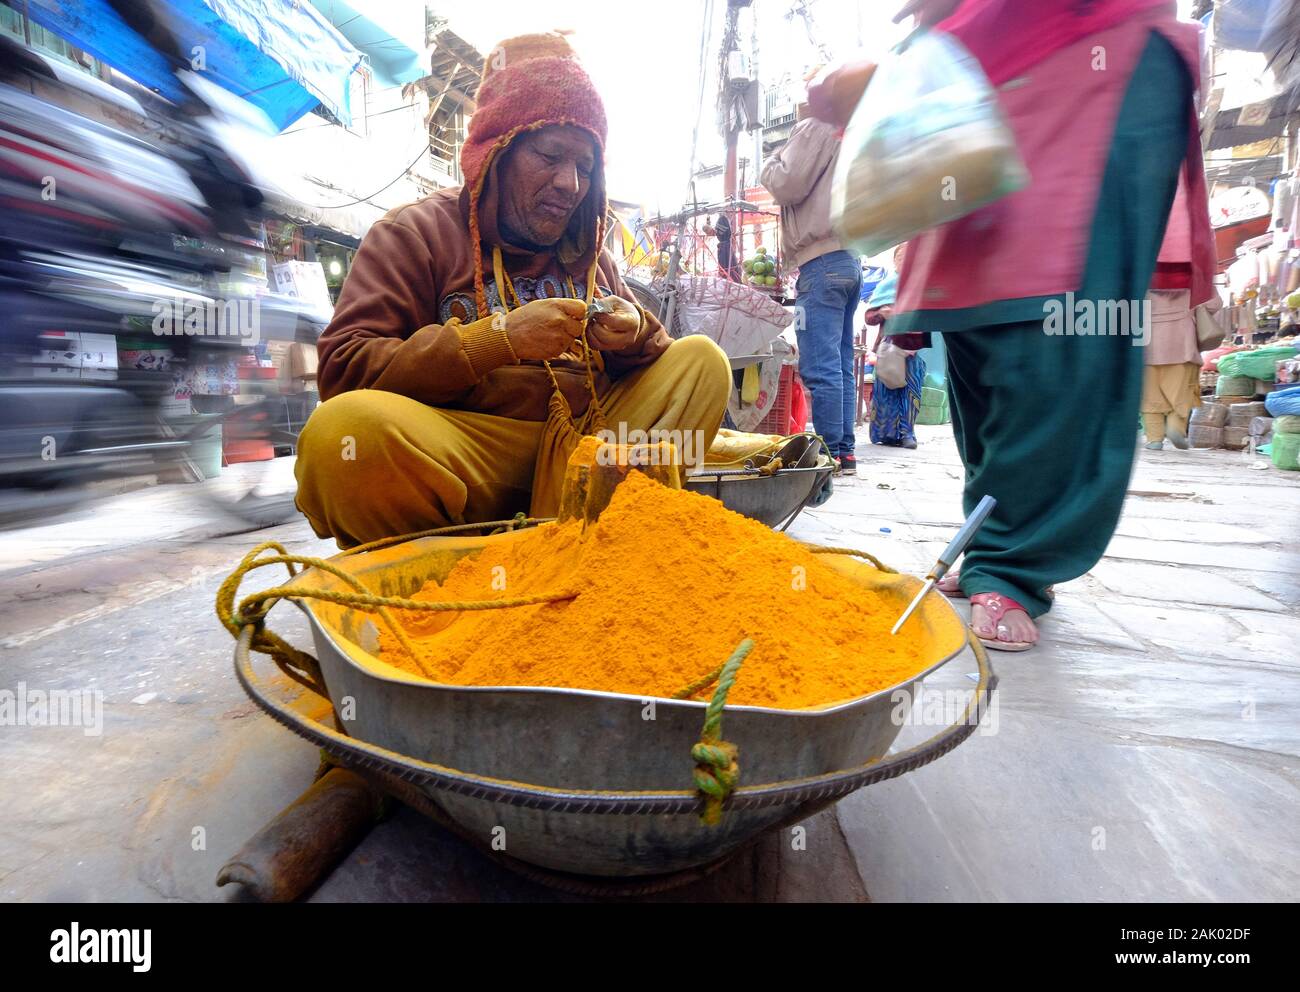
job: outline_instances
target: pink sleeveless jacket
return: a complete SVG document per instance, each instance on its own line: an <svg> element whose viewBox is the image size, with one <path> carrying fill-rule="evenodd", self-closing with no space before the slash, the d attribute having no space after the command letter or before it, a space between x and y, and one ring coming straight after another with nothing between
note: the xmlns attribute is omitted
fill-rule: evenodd
<svg viewBox="0 0 1300 992"><path fill-rule="evenodd" d="M896 313L967 308L1004 300L1062 294L1080 287L1092 222L1112 135L1126 88L1152 30L1162 33L1185 60L1197 91L1200 85L1200 25L1176 20L1171 5L1131 0L1096 6L1110 11L1112 26L1078 37L1079 20L1068 21L1076 40L1051 50L1049 32L1030 15L1002 22L1000 35L973 15L1002 5L1025 6L1024 0L974 0L937 27L962 39L990 75L1031 177L1028 187L954 222L926 232L910 241L901 276ZM1182 181L1186 185L1177 228L1189 238L1193 305L1212 298L1215 261L1195 107L1189 104L1189 140ZM1039 10L1053 9L1044 19L1050 28L1061 4L1047 0ZM1006 23L1026 24L1025 32L1005 30ZM1122 23L1112 23L1116 8L1124 10Z"/></svg>

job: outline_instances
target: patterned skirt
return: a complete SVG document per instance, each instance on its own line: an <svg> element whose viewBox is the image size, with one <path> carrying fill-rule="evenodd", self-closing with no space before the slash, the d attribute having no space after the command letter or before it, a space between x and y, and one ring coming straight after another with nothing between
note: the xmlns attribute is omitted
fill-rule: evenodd
<svg viewBox="0 0 1300 992"><path fill-rule="evenodd" d="M874 444L897 444L908 439L914 439L914 425L921 403L921 393L926 371L925 361L916 355L912 355L906 359L906 383L904 387L893 389L884 387L877 381L874 385L872 393L872 408L870 426L870 441Z"/></svg>

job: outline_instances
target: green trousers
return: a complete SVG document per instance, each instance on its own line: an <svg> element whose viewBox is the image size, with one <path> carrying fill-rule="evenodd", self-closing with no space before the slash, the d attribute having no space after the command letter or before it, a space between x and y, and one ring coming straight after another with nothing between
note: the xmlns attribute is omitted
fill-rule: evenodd
<svg viewBox="0 0 1300 992"><path fill-rule="evenodd" d="M945 333L950 401L955 439L966 469L963 503L967 515L986 493L999 503L963 558L959 584L965 593L997 592L1017 600L1035 617L1050 609L1049 586L1083 575L1101 558L1117 525L1136 451L1135 428L1142 386L1144 337L1118 334L1048 335L1045 319ZM1185 65L1169 43L1153 33L1126 92L1110 149L1092 227L1083 280L1075 301L1144 301L1187 150L1191 81Z"/></svg>

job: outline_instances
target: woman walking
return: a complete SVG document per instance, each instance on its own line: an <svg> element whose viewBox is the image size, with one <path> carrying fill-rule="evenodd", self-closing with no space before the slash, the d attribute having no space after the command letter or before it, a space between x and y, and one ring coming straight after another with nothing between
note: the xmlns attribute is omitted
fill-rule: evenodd
<svg viewBox="0 0 1300 992"><path fill-rule="evenodd" d="M1031 178L1027 188L910 240L889 332L942 331L948 355L948 383L955 439L966 469L963 503L967 514L985 493L997 498L997 508L979 531L948 591L971 596L973 630L990 648L1027 650L1039 639L1034 619L1050 609L1052 585L1084 574L1100 559L1117 524L1135 453L1133 436L1143 381L1143 338L1114 326L1075 334L1073 319L1081 303L1095 312L1132 313L1146 297L1181 171L1187 184L1189 220L1197 237L1190 298L1193 306L1211 298L1214 262L1193 97L1199 76L1199 25L1177 21L1176 4L1162 0L914 0L902 12L957 38L978 60L993 85ZM809 101L814 113L838 103L830 77ZM866 76L858 66L844 69L838 86Z"/></svg>
<svg viewBox="0 0 1300 992"><path fill-rule="evenodd" d="M890 343L885 333L885 325L892 313L898 279L897 274L891 274L878 285L867 300L865 324L881 328L872 350L877 354L877 371L872 391L871 420L869 430L871 443L913 449L917 447L914 429L920 407L926 368L924 360L914 352L905 352L905 385L893 389L883 383L880 372L880 355L882 346L898 347L897 343Z"/></svg>

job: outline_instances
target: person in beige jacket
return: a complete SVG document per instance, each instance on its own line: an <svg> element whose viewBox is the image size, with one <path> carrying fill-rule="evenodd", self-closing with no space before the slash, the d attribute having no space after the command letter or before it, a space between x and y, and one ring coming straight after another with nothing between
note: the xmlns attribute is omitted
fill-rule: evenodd
<svg viewBox="0 0 1300 992"><path fill-rule="evenodd" d="M782 251L786 264L798 267L796 328L801 379L811 392L814 429L826 442L842 473L856 474L854 425L856 404L853 364L854 322L863 277L859 258L845 250L830 228L830 189L841 142L839 129L813 118L797 122L787 143L762 166L761 181L781 207Z"/></svg>

